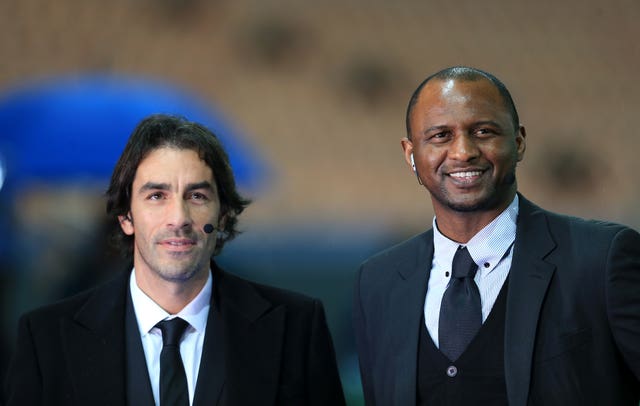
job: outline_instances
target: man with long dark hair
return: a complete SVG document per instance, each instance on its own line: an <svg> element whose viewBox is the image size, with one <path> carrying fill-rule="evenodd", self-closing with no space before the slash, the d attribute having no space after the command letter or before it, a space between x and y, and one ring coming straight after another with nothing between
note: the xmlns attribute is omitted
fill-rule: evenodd
<svg viewBox="0 0 640 406"><path fill-rule="evenodd" d="M287 405L344 405L333 346L321 302L301 295L243 280L220 269L212 258L237 234L237 217L249 203L237 191L227 155L215 135L204 126L176 117L156 114L145 119L135 129L115 167L107 193L107 210L114 222L113 241L133 261L127 271L109 283L53 305L36 310L22 317L19 326L17 349L8 374L6 393L6 405Z"/></svg>

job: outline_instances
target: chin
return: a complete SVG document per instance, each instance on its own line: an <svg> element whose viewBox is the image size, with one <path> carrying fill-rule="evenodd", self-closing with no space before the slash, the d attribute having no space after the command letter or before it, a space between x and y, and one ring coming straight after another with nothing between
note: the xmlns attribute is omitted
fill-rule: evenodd
<svg viewBox="0 0 640 406"><path fill-rule="evenodd" d="M496 194L495 193L488 196L479 197L474 199L463 199L456 201L452 199L444 202L446 206L453 210L460 212L473 212L498 210L506 208L512 201L513 197L510 193Z"/></svg>
<svg viewBox="0 0 640 406"><path fill-rule="evenodd" d="M157 272L160 277L165 280L171 282L182 282L187 281L194 278L198 274L200 266L195 265L190 266L178 267L177 268L161 270Z"/></svg>
<svg viewBox="0 0 640 406"><path fill-rule="evenodd" d="M510 176L498 187L494 186L475 191L476 192L468 191L470 193L461 193L454 191L458 193L449 193L449 190L441 189L439 195L434 195L440 204L451 210L464 213L465 212L489 211L507 207L512 200L516 189L515 182L515 178Z"/></svg>
<svg viewBox="0 0 640 406"><path fill-rule="evenodd" d="M457 198L453 196L444 196L439 202L453 211L462 212L467 212L486 211L496 209L504 199L494 194L488 194L490 195L478 196L460 196Z"/></svg>
<svg viewBox="0 0 640 406"><path fill-rule="evenodd" d="M463 203L459 203L450 201L446 203L447 207L454 211L463 212L467 212L484 211L492 208L486 201Z"/></svg>

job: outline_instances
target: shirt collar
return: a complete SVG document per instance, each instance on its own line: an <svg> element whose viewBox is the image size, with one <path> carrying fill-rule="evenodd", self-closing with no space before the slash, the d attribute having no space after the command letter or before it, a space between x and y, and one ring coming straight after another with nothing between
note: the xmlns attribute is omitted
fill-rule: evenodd
<svg viewBox="0 0 640 406"><path fill-rule="evenodd" d="M519 198L517 193L510 205L498 216L490 223L481 230L465 245L474 261L480 266L480 273L483 275L491 272L507 253L515 239L516 231L516 224L519 208ZM434 259L438 267L442 269L450 269L453 258L457 249L461 244L449 239L440 232L437 227L435 216L433 220L434 240Z"/></svg>
<svg viewBox="0 0 640 406"><path fill-rule="evenodd" d="M210 304L210 300L212 292L212 272L209 270L207 281L196 297L190 302L176 315L171 315L163 309L140 289L137 284L135 277L135 267L130 275L130 290L134 309L141 336L150 333L157 323L165 319L170 319L176 317L180 317L189 323L192 328L199 332L204 332L206 325Z"/></svg>

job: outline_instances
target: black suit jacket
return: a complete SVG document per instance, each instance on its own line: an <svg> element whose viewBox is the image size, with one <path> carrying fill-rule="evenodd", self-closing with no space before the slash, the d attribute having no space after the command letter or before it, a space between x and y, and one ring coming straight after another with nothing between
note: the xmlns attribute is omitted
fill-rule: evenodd
<svg viewBox="0 0 640 406"><path fill-rule="evenodd" d="M331 339L321 303L301 295L247 281L222 271L213 262L214 286L194 404L204 406L203 398L218 399L217 405L342 405L344 400ZM126 401L125 312L129 275L128 271L107 284L58 303L32 312L22 317L19 324L17 348L6 379L6 405L124 405Z"/></svg>
<svg viewBox="0 0 640 406"><path fill-rule="evenodd" d="M520 203L513 257L509 278L504 342L505 375L509 405L638 405L640 384L640 234L622 225L585 220L554 214L539 208L520 196ZM372 257L362 265L357 277L354 307L354 320L363 386L367 405L415 405L418 342L420 323L433 254L433 229Z"/></svg>

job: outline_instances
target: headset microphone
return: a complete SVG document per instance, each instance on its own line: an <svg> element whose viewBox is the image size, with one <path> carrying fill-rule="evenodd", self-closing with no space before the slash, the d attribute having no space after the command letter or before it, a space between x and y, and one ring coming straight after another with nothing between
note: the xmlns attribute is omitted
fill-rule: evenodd
<svg viewBox="0 0 640 406"><path fill-rule="evenodd" d="M215 227L211 224L205 224L203 228L203 231L208 234L211 234L215 229Z"/></svg>

